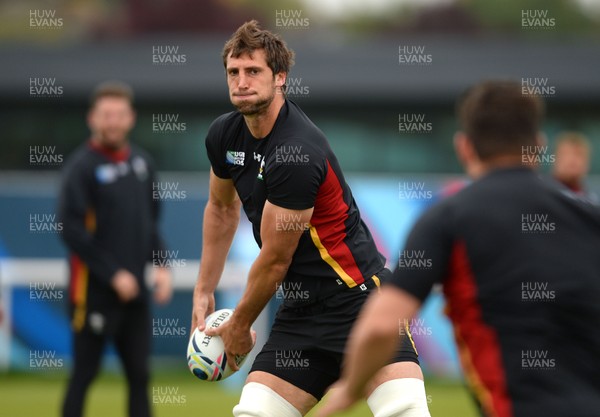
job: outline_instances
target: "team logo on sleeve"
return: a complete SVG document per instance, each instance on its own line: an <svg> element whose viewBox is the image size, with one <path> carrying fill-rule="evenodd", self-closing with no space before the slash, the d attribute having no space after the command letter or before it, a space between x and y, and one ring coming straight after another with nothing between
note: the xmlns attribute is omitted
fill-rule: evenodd
<svg viewBox="0 0 600 417"><path fill-rule="evenodd" d="M228 150L226 153L226 163L232 165L244 166L245 158L245 152L241 151L234 151Z"/></svg>

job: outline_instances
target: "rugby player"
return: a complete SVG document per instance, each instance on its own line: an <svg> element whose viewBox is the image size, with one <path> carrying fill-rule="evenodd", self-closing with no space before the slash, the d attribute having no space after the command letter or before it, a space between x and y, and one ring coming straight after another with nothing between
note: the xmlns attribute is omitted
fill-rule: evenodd
<svg viewBox="0 0 600 417"><path fill-rule="evenodd" d="M521 94L520 84L507 81L487 81L472 88L460 102L457 112L463 129L455 135L455 150L466 171L475 181L464 189L427 210L410 232L404 249L423 251L426 258L431 260L432 268L408 270L398 266L390 283L368 302L351 335L342 377L317 416L324 417L348 408L360 398L367 382L392 356L399 334L399 325L415 315L435 283L442 283L447 305L446 312L453 324L464 373L483 415L490 417L593 417L600 411L600 360L600 333L597 326L600 321L600 213L595 206L563 192L554 184L538 176L533 167L521 165L522 146L538 146L543 142L539 130L543 114L543 103L539 98Z"/></svg>
<svg viewBox="0 0 600 417"><path fill-rule="evenodd" d="M211 166L209 199L204 213L203 248L198 279L194 292L192 326L203 330L205 317L216 309L214 296L239 219L241 206L252 224L255 239L261 249L250 270L245 291L230 320L221 326L205 332L223 337L228 361L236 370L234 356L248 354L255 342L250 327L278 288L296 288L302 297L286 297L277 314L268 340L254 362L239 401L233 410L235 417L297 417L305 415L322 397L327 389L339 376L341 362L349 331L368 295L391 274L361 216L335 156L324 135L285 93L286 78L293 63L293 53L279 36L261 28L255 20L241 26L225 44L222 55L231 102L237 110L223 115L213 122L205 139ZM394 358L373 377L363 393L376 417L411 416L429 416L422 374L412 340L406 337L397 348ZM300 358L300 364L284 365L280 358Z"/></svg>
<svg viewBox="0 0 600 417"><path fill-rule="evenodd" d="M63 179L59 201L59 216L64 228L62 237L70 252L69 303L73 333L73 367L62 409L62 417L81 417L88 388L98 373L106 345L113 341L123 366L129 386L128 416L133 417L147 417L151 415L147 387L149 381L150 331L150 292L145 284L144 271L146 265L156 253L164 253L162 240L158 232L159 201L153 198L153 183L156 178L152 161L143 150L129 143L128 135L135 123L135 113L132 106L133 94L130 86L117 82L107 82L98 86L93 93L87 122L92 132L91 139L82 144L69 158L63 171ZM155 300L160 303L167 303L172 295L171 274L167 268L154 268Z"/></svg>

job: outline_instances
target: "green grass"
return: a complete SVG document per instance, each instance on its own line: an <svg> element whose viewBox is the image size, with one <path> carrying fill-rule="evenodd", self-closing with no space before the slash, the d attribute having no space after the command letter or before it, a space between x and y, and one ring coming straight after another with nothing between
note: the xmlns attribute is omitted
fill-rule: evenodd
<svg viewBox="0 0 600 417"><path fill-rule="evenodd" d="M185 373L175 374L162 372L154 375L151 386L163 390L170 390L170 395L158 394L153 405L154 417L230 417L232 408L237 402L239 393L226 391L216 383L207 383L200 381ZM58 417L60 406L66 383L66 374L43 374L0 374L0 415L4 417ZM118 375L104 373L94 383L89 394L86 406L87 413L84 417L126 417L125 381ZM454 416L465 417L477 417L466 390L461 385L430 379L426 384L430 410L432 417ZM344 416L349 417L363 417L372 415L364 401ZM161 398L180 404L159 404Z"/></svg>

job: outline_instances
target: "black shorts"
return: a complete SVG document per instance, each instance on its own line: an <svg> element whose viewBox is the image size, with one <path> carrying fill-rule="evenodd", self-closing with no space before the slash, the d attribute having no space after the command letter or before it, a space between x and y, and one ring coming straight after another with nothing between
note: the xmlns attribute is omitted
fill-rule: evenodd
<svg viewBox="0 0 600 417"><path fill-rule="evenodd" d="M375 282L369 280L366 284L366 290L356 287L344 290L317 303L304 307L292 308L282 305L278 311L269 338L255 360L250 371L263 371L274 375L309 393L319 400L323 397L328 387L339 378L347 339L359 312L371 291L376 290ZM402 337L395 355L391 363L406 361L418 363L418 356L412 339L409 332L407 337Z"/></svg>

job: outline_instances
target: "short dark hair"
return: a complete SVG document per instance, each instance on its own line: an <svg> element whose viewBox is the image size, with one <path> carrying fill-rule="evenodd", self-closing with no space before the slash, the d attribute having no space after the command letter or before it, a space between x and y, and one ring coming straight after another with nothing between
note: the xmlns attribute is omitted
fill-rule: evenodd
<svg viewBox="0 0 600 417"><path fill-rule="evenodd" d="M123 82L117 81L107 81L96 86L91 95L90 100L90 106L94 107L98 100L104 97L116 97L126 99L132 105L134 100L134 96L133 89L129 85Z"/></svg>
<svg viewBox="0 0 600 417"><path fill-rule="evenodd" d="M225 44L222 53L223 65L227 68L227 60L230 54L233 58L237 58L243 54L252 54L255 50L262 49L265 51L266 55L267 64L274 74L284 72L288 74L294 64L294 53L287 45L280 35L261 28L257 20L252 20L241 25Z"/></svg>
<svg viewBox="0 0 600 417"><path fill-rule="evenodd" d="M485 160L501 155L516 155L521 154L523 146L536 145L536 139L544 113L544 103L538 96L523 94L520 86L517 82L504 80L489 80L476 85L469 89L458 102L457 111L462 130L466 133L473 145L480 159Z"/></svg>

